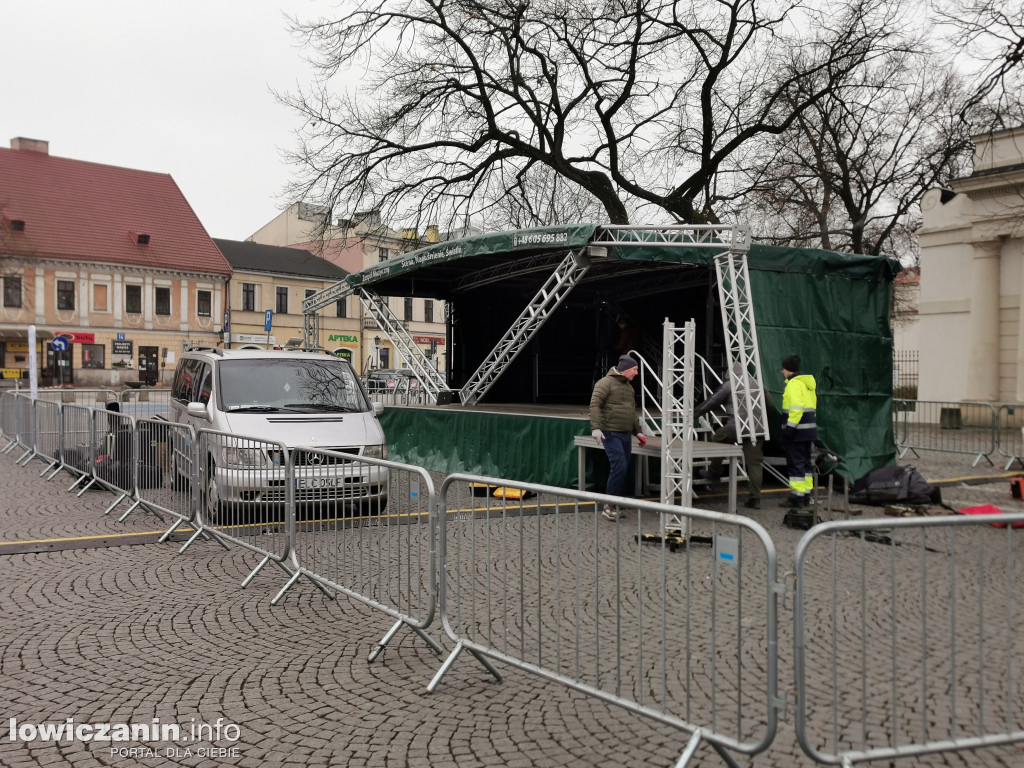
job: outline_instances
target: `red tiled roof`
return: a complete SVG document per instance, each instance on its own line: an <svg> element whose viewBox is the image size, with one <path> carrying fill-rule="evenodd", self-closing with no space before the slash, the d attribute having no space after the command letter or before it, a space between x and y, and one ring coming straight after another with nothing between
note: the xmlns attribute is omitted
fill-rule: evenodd
<svg viewBox="0 0 1024 768"><path fill-rule="evenodd" d="M0 253L29 257L68 259L231 275L232 270L170 175L116 167L52 156L43 152L0 148L0 225L4 230L0 239ZM24 232L11 232L10 221L24 220ZM149 235L149 245L138 245L138 235Z"/></svg>

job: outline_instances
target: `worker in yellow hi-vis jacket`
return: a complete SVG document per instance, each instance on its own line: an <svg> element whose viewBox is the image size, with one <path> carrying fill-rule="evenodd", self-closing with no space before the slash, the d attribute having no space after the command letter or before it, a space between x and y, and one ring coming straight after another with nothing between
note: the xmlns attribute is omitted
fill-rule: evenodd
<svg viewBox="0 0 1024 768"><path fill-rule="evenodd" d="M790 355L782 361L782 372L786 382L783 397L783 421L782 438L786 454L789 495L780 505L795 508L809 505L813 488L811 452L813 443L817 438L816 407L816 382L813 376L800 372L801 360L798 355Z"/></svg>

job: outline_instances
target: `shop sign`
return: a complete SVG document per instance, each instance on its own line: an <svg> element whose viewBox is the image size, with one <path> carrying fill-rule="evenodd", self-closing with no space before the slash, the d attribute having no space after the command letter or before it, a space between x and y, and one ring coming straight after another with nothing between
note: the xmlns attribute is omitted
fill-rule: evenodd
<svg viewBox="0 0 1024 768"><path fill-rule="evenodd" d="M240 333L231 335L232 343L241 343L264 344L268 344L268 336L265 334L247 334ZM276 336L270 334L269 339L269 344L276 345Z"/></svg>
<svg viewBox="0 0 1024 768"><path fill-rule="evenodd" d="M341 344L358 345L358 336L342 334L330 334L327 341Z"/></svg>
<svg viewBox="0 0 1024 768"><path fill-rule="evenodd" d="M444 337L428 336L413 336L414 343L428 345L433 341L439 346L444 345L445 341Z"/></svg>
<svg viewBox="0 0 1024 768"><path fill-rule="evenodd" d="M87 344L95 344L95 334L93 333L69 332L63 331L61 332L56 332L54 336L60 336L66 338L70 343Z"/></svg>
<svg viewBox="0 0 1024 768"><path fill-rule="evenodd" d="M134 367L133 341L118 340L120 341L111 341L111 367L121 369L129 369Z"/></svg>

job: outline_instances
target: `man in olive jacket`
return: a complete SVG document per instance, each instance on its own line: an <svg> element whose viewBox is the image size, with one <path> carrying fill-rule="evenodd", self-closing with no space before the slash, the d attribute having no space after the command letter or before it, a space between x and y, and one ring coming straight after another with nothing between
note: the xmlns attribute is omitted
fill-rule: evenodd
<svg viewBox="0 0 1024 768"><path fill-rule="evenodd" d="M631 382L639 372L637 361L625 354L595 386L590 404L590 418L593 438L605 449L609 462L609 473L606 488L607 495L623 496L626 484L626 476L632 449L632 435L636 435L640 446L646 445L646 438L641 432L635 404L635 395ZM601 514L608 520L617 520L621 512L616 507L605 505Z"/></svg>

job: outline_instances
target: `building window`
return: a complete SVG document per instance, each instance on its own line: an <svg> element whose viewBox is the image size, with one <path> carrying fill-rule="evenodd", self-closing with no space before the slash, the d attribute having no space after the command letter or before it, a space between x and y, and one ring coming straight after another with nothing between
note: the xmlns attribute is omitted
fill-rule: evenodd
<svg viewBox="0 0 1024 768"><path fill-rule="evenodd" d="M108 299L108 286L105 284L93 284L93 310L97 312L109 312Z"/></svg>
<svg viewBox="0 0 1024 768"><path fill-rule="evenodd" d="M404 320L409 321L413 320L413 298L404 298Z"/></svg>
<svg viewBox="0 0 1024 768"><path fill-rule="evenodd" d="M125 285L125 312L131 314L141 314L142 309L141 286L137 285Z"/></svg>
<svg viewBox="0 0 1024 768"><path fill-rule="evenodd" d="M384 247L379 247L378 250L379 261L382 262L389 260L389 249Z"/></svg>
<svg viewBox="0 0 1024 768"><path fill-rule="evenodd" d="M22 281L21 277L3 277L3 307L19 308L22 307L22 300L21 296L22 288Z"/></svg>
<svg viewBox="0 0 1024 768"><path fill-rule="evenodd" d="M105 349L104 345L96 344L82 344L82 367L89 369L103 369L105 366Z"/></svg>
<svg viewBox="0 0 1024 768"><path fill-rule="evenodd" d="M341 318L347 318L347 298L337 299L336 306L336 317Z"/></svg>
<svg viewBox="0 0 1024 768"><path fill-rule="evenodd" d="M244 311L255 311L256 303L256 288L255 284L249 283L242 283L242 304L241 309Z"/></svg>
<svg viewBox="0 0 1024 768"><path fill-rule="evenodd" d="M166 287L156 287L154 293L154 311L156 315L167 316L171 314L171 308L170 288Z"/></svg>
<svg viewBox="0 0 1024 768"><path fill-rule="evenodd" d="M197 314L201 317L210 317L212 313L212 295L211 291L205 290L199 290L197 293Z"/></svg>
<svg viewBox="0 0 1024 768"><path fill-rule="evenodd" d="M433 323L433 300L424 300L424 321L428 323Z"/></svg>
<svg viewBox="0 0 1024 768"><path fill-rule="evenodd" d="M75 310L75 285L73 281L57 280L57 309L71 311Z"/></svg>
<svg viewBox="0 0 1024 768"><path fill-rule="evenodd" d="M276 289L276 308L275 310L277 314L288 314L288 288L285 286L278 286Z"/></svg>

